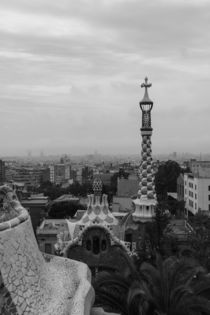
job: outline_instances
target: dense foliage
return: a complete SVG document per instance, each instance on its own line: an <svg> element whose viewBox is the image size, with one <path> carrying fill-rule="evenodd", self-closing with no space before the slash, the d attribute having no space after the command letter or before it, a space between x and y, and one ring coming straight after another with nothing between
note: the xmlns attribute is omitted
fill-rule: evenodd
<svg viewBox="0 0 210 315"><path fill-rule="evenodd" d="M80 197L84 197L93 192L92 187L92 181L81 184L80 183L76 181L72 184L71 183L68 187L64 188L60 185L56 185L48 181L44 182L40 185L38 193L39 192L44 193L44 195L49 197L52 201L53 200L59 197L64 194L72 194L73 196ZM128 178L129 173L125 171L122 169L120 169L119 172L114 173L111 178L110 184L103 185L102 193L104 193L108 195L108 201L111 202L114 195L116 195L117 189L117 180L119 177Z"/></svg>
<svg viewBox="0 0 210 315"><path fill-rule="evenodd" d="M176 192L177 190L177 179L181 172L181 169L178 163L174 161L168 160L168 161L162 164L158 167L158 170L155 176L155 187L158 199L159 200L166 200L167 194L167 192Z"/></svg>
<svg viewBox="0 0 210 315"><path fill-rule="evenodd" d="M191 248L191 255L197 259L200 263L201 264L210 271L210 218L206 215L200 212L195 215L196 216L190 217L190 223L194 229L195 233L190 236L189 239L188 246L190 250Z"/></svg>
<svg viewBox="0 0 210 315"><path fill-rule="evenodd" d="M71 217L72 219L77 211L78 210L85 210L86 208L87 207L83 205L76 201L66 200L63 201L57 201L53 202L49 205L48 214L49 218L52 218L59 219Z"/></svg>
<svg viewBox="0 0 210 315"><path fill-rule="evenodd" d="M144 263L139 266L139 272L133 269L132 263L128 264L132 266L130 274L126 276L107 272L99 276L94 285L96 292L96 305L99 306L103 305L107 311L119 312L124 315L205 315L210 314L210 280L204 269L199 266L196 262L173 257L163 260L158 254L155 265Z"/></svg>
<svg viewBox="0 0 210 315"><path fill-rule="evenodd" d="M76 182L70 185L66 188L61 187L63 186L53 184L50 182L45 182L41 184L39 188L39 192L44 193L44 195L49 197L52 201L53 200L59 197L64 194L71 194L74 196L85 196L90 193L92 192L92 186L90 183L82 184Z"/></svg>

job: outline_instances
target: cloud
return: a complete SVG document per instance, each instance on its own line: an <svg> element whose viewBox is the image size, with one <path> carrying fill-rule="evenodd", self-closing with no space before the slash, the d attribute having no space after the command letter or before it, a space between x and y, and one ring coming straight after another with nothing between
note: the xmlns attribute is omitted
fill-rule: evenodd
<svg viewBox="0 0 210 315"><path fill-rule="evenodd" d="M26 34L42 36L53 36L58 37L62 36L66 37L77 36L86 36L91 35L91 30L88 25L88 24L81 20L75 18L67 19L62 19L54 17L49 15L45 15L29 13L27 14L16 11L2 10L0 13L0 30L6 32L16 34Z"/></svg>
<svg viewBox="0 0 210 315"><path fill-rule="evenodd" d="M194 150L208 150L208 139L202 135L210 133L210 127L207 120L210 74L210 34L208 30L210 26L210 2L203 0L199 1L163 0L148 1L126 0L79 0L75 1L63 0L59 1L43 0L0 0L0 37L1 41L0 54L0 97L1 107L0 124L7 131L7 137L11 144L17 144L18 138L20 148L29 147L33 137L33 146L38 150L40 146L52 147L52 142L58 149L59 143L63 143L62 148L71 146L85 152L89 147L110 152L114 150L140 152L140 133L141 115L138 103L144 94L139 85L147 74L153 85L149 92L154 101L153 118L154 131L153 144L155 152L181 150L189 148L193 150L193 141L197 141ZM5 135L0 135L0 142L5 144ZM3 144L2 151L6 153L9 147Z"/></svg>

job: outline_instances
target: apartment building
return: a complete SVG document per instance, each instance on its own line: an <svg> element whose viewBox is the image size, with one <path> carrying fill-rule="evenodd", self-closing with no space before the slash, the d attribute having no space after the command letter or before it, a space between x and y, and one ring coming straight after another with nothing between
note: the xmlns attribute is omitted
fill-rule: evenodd
<svg viewBox="0 0 210 315"><path fill-rule="evenodd" d="M202 211L209 212L210 215L210 177L199 177L197 173L197 175L191 174L184 174L184 194L185 206L187 210L193 214L195 214L199 211Z"/></svg>

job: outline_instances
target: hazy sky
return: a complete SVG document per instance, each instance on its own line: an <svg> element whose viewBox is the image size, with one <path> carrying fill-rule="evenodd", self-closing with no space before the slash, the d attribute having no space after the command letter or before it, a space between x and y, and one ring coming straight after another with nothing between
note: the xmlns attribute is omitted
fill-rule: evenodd
<svg viewBox="0 0 210 315"><path fill-rule="evenodd" d="M25 153L30 150L35 154L42 150L46 153L71 153L75 154L90 153L96 151L104 153L140 153L140 135L141 115L138 103L144 95L140 85L147 74L153 85L149 91L150 97L154 102L152 114L152 123L154 130L152 140L154 153L181 152L210 152L210 1L196 0L82 0L0 0L0 155Z"/></svg>

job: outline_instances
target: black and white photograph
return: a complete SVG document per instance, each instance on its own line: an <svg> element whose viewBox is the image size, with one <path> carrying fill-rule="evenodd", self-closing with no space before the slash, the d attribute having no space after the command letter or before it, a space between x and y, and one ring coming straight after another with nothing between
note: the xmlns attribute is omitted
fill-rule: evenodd
<svg viewBox="0 0 210 315"><path fill-rule="evenodd" d="M0 315L210 315L210 0L0 0Z"/></svg>

